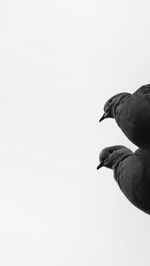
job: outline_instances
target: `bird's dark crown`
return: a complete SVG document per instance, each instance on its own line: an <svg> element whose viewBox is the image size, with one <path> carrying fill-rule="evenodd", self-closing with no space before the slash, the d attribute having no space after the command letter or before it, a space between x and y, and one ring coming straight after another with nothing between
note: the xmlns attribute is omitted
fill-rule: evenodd
<svg viewBox="0 0 150 266"><path fill-rule="evenodd" d="M122 101L125 96L130 95L129 93L123 92L121 93L119 93L113 96L105 103L104 108L104 113L107 113L107 117L111 118L115 116L115 113L118 105L121 104Z"/></svg>
<svg viewBox="0 0 150 266"><path fill-rule="evenodd" d="M120 145L114 145L116 146L111 146L106 148L101 151L99 156L99 160L101 164L101 166L105 166L105 167L113 169L112 168L114 167L115 163L119 162L131 154L132 154L132 151L124 146Z"/></svg>

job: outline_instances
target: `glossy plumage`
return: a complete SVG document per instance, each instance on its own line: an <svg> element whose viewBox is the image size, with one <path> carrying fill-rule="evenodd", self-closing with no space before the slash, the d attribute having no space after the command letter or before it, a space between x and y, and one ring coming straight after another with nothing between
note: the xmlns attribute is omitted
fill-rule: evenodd
<svg viewBox="0 0 150 266"><path fill-rule="evenodd" d="M120 145L108 147L102 150L99 157L100 163L97 169L101 168L103 166L113 169L114 177L120 188L124 194L132 204L141 210L149 214L150 214L150 152L140 149L136 150L134 153L129 149L125 147Z"/></svg>
<svg viewBox="0 0 150 266"><path fill-rule="evenodd" d="M109 99L106 103L104 107L104 114L100 120L101 121L105 119L106 118L115 118L116 122L121 129L131 142L132 142L139 147L143 149L150 150L150 84L141 87L135 92L133 94L127 93L126 92L115 95Z"/></svg>

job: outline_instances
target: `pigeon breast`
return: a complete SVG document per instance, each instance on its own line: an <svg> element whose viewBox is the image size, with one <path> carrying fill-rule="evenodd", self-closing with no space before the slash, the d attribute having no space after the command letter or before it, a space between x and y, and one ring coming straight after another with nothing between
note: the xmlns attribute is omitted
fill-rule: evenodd
<svg viewBox="0 0 150 266"><path fill-rule="evenodd" d="M136 145L141 148L149 150L150 148L150 87L144 90L141 88L133 94L128 97L126 101L122 103L118 109L118 111L116 114L115 118L117 123L124 133L129 139L131 141Z"/></svg>
<svg viewBox="0 0 150 266"><path fill-rule="evenodd" d="M132 155L128 157L124 160L116 167L114 167L114 177L123 193L128 199L128 200L138 208L149 214L150 214L150 153L144 150L139 149Z"/></svg>

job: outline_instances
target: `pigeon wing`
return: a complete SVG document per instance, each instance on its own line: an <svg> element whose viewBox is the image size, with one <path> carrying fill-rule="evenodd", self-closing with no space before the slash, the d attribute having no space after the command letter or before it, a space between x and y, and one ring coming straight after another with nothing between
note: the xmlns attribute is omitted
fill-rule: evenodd
<svg viewBox="0 0 150 266"><path fill-rule="evenodd" d="M135 93L132 94L135 95L145 98L148 97L150 97L150 84L146 84L148 85L144 85L139 88Z"/></svg>

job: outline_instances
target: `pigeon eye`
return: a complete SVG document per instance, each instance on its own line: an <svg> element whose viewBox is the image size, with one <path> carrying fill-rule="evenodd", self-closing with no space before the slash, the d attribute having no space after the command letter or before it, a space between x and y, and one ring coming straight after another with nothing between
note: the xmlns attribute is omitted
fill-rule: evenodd
<svg viewBox="0 0 150 266"><path fill-rule="evenodd" d="M113 150L109 150L110 155L112 152L113 154Z"/></svg>

